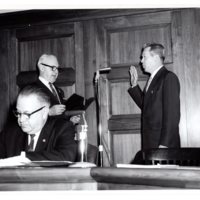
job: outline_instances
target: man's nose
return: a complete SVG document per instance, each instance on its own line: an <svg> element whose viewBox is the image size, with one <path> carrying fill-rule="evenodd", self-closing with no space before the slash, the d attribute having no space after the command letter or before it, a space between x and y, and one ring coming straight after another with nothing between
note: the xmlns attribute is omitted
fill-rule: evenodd
<svg viewBox="0 0 200 200"><path fill-rule="evenodd" d="M54 70L56 71L53 71L55 75L58 75L58 69Z"/></svg>
<svg viewBox="0 0 200 200"><path fill-rule="evenodd" d="M22 122L27 120L27 118L24 114L20 114L18 118L19 122Z"/></svg>

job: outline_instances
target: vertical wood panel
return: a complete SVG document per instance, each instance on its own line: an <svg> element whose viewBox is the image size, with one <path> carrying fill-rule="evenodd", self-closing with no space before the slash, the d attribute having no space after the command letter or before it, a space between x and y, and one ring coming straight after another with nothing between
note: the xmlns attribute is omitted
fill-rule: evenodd
<svg viewBox="0 0 200 200"><path fill-rule="evenodd" d="M95 22L91 20L92 21L83 22L83 32L84 38L83 36L84 60L85 80L85 96L86 98L93 97L94 95L93 81L94 73L96 70L96 65L95 67L96 59L96 53L95 48L96 50L95 35L96 35L95 28ZM97 144L97 131L96 112L96 105L94 101L89 107L86 112L86 119L88 123L88 139L91 144Z"/></svg>
<svg viewBox="0 0 200 200"><path fill-rule="evenodd" d="M199 147L200 145L200 128L199 124L200 114L200 97L199 93L200 89L200 66L199 68L200 58L199 60L200 54L199 50L200 48L200 35L199 37L200 25L199 20L200 14L199 10L193 9L188 9L181 12L182 20L182 30L183 48L183 52L184 56L183 59L184 63L184 67L183 71L185 78L185 92L186 114L187 125L188 141L188 146Z"/></svg>
<svg viewBox="0 0 200 200"><path fill-rule="evenodd" d="M104 147L103 154L103 165L105 166L109 166L110 164L110 135L108 129L108 120L110 116L109 109L109 94L109 83L107 79L107 75L103 73L100 77L99 81L100 85L100 106L101 108L100 119L102 134L102 143ZM99 69L104 68L108 66L107 57L107 33L105 29L104 30L104 25L102 20L97 20L96 26L97 30L96 41L96 68Z"/></svg>
<svg viewBox="0 0 200 200"><path fill-rule="evenodd" d="M135 152L137 152L140 147L141 140L139 135L138 134L134 134L127 132L123 132L123 134L118 133L120 132L117 132L113 133L113 147L114 153L113 164L122 163L129 163L133 160Z"/></svg>
<svg viewBox="0 0 200 200"><path fill-rule="evenodd" d="M76 83L75 87L76 89L76 93L84 97L85 97L85 72L84 68L83 51L83 30L82 23L80 22L76 22L74 26L75 38L75 43L72 45L75 45L75 58L76 71L75 69L76 75Z"/></svg>
<svg viewBox="0 0 200 200"><path fill-rule="evenodd" d="M0 32L0 53L1 57L0 62L0 68L1 66L0 75L1 79L0 84L0 88L1 92L0 97L0 130L1 130L4 124L7 117L7 111L9 107L9 90L8 86L10 86L6 83L9 83L9 63L7 59L8 53L9 47L8 49L9 39L9 32L7 31L4 31Z"/></svg>
<svg viewBox="0 0 200 200"><path fill-rule="evenodd" d="M175 11L177 12L173 12L172 23L172 31L173 51L173 62L172 66L170 70L174 71L177 75L179 79L181 88L180 94L181 116L179 126L179 130L181 141L181 146L186 147L188 146L187 124L186 117L187 116L186 111L186 97L187 99L186 90L185 67L184 62L183 45L184 41L182 37L182 24L181 11Z"/></svg>

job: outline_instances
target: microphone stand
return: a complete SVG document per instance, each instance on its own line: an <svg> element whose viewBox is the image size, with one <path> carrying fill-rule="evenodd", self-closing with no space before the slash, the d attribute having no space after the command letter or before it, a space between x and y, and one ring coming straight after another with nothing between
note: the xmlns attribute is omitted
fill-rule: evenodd
<svg viewBox="0 0 200 200"><path fill-rule="evenodd" d="M97 127L98 127L97 131L98 135L97 142L98 140L99 157L99 163L100 167L103 167L103 151L102 138L102 134L101 117L101 106L100 108L101 102L100 93L99 89L100 91L100 81L99 83L100 73L98 69L95 75L94 86L95 84L95 93L96 107L97 123Z"/></svg>

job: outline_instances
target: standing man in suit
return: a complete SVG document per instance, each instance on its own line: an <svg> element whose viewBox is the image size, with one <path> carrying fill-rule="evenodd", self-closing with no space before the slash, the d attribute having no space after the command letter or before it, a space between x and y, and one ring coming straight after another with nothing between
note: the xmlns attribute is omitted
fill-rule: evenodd
<svg viewBox="0 0 200 200"><path fill-rule="evenodd" d="M143 49L141 62L145 72L149 73L150 77L143 92L138 85L138 76L136 68L133 66L130 67L130 80L131 86L128 91L131 97L142 110L142 149L157 148L164 148L166 147L171 148L180 147L179 125L180 115L180 86L179 81L176 75L172 72L167 70L164 66L164 49L163 45L154 43L152 44L147 44Z"/></svg>
<svg viewBox="0 0 200 200"><path fill-rule="evenodd" d="M13 126L6 127L0 134L0 164L5 161L9 160L10 161L26 162L30 161L50 160L55 161L75 161L77 152L77 146L74 139L75 134L74 129L72 123L61 118L55 118L49 117L48 112L49 114L50 101L49 96L45 93L43 89L38 88L36 84L26 86L22 89L17 98L15 114L18 123Z"/></svg>
<svg viewBox="0 0 200 200"><path fill-rule="evenodd" d="M55 87L54 83L56 80L58 76L58 72L59 64L57 59L56 56L49 54L43 54L39 59L37 64L39 71L39 77L37 81L38 86L42 88L46 91L50 98L51 106L49 111L49 115L52 116L61 115L65 110L65 106L63 103L64 92L60 89L56 87Z"/></svg>
<svg viewBox="0 0 200 200"><path fill-rule="evenodd" d="M60 116L65 112L66 108L64 104L64 92L59 88L54 85L55 82L58 76L58 74L59 64L56 56L49 54L44 54L40 56L40 57L37 64L39 71L39 77L36 83L37 83L38 87L40 87L44 89L49 96L50 98L51 106L49 111L49 115L52 116ZM79 115L75 116L70 116L70 121L74 124L75 124L79 123L80 119Z"/></svg>

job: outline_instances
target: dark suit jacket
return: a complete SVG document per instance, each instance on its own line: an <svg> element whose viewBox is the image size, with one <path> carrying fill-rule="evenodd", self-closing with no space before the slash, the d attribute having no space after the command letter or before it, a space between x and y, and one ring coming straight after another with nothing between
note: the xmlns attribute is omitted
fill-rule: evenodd
<svg viewBox="0 0 200 200"><path fill-rule="evenodd" d="M142 110L142 145L144 149L151 148L158 148L159 145L162 145L173 148L174 147L180 147L179 127L180 113L180 97L179 99L180 91L180 86L179 81L177 77L174 73L169 71L163 66L157 73L153 79L151 83L147 92L142 92L139 86L134 87L129 89L128 91L130 95L136 103Z"/></svg>
<svg viewBox="0 0 200 200"><path fill-rule="evenodd" d="M45 86L47 85L45 85L38 79L35 84L37 84L37 86L41 88L47 93L50 98L51 103L51 107L52 106L60 103L59 102L58 100L49 89L49 88ZM59 88L54 85L56 89L57 92L62 104L64 103L64 99L63 101L64 96L64 92Z"/></svg>
<svg viewBox="0 0 200 200"><path fill-rule="evenodd" d="M41 131L39 138L34 152L26 152L26 157L33 161L46 160L50 160L61 161L65 160L70 161L75 161L77 153L77 145L74 139L74 129L72 123L62 119L53 118L49 117L49 118ZM27 134L23 132L16 122L14 125L5 128L0 134L0 158L6 158L19 155L21 154L21 151L26 151L27 143Z"/></svg>

